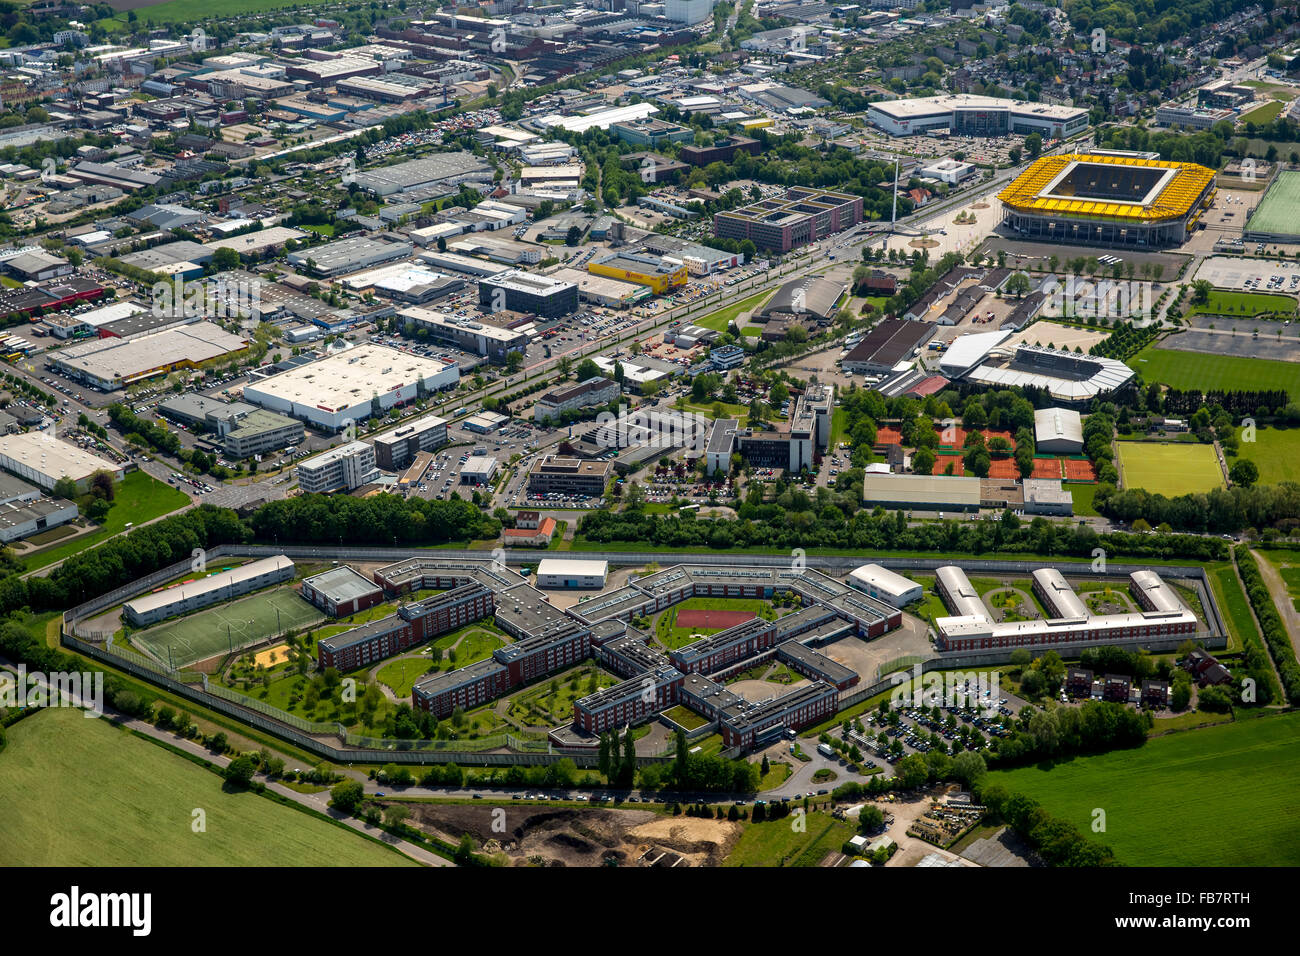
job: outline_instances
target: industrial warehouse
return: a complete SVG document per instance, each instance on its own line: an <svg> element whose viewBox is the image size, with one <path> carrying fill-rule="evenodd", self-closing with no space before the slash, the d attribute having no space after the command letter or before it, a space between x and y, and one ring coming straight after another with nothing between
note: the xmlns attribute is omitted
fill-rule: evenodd
<svg viewBox="0 0 1300 956"><path fill-rule="evenodd" d="M116 391L134 383L180 369L195 369L207 363L226 361L243 353L248 348L248 339L230 334L212 322L197 322L192 324L137 335L127 338L102 338L60 349L49 356L50 367L88 385L106 391Z"/></svg>
<svg viewBox="0 0 1300 956"><path fill-rule="evenodd" d="M1003 205L1003 224L1022 237L1038 240L1105 245L1109 247L1162 247L1184 243L1214 198L1215 171L1204 166L1124 155L1067 154L1040 157L998 195Z"/></svg>
<svg viewBox="0 0 1300 956"><path fill-rule="evenodd" d="M358 345L272 376L249 382L244 389L244 401L299 419L322 431L335 432L342 430L348 422L362 421L426 394L453 387L459 382L459 368L454 362L422 357L377 345Z"/></svg>

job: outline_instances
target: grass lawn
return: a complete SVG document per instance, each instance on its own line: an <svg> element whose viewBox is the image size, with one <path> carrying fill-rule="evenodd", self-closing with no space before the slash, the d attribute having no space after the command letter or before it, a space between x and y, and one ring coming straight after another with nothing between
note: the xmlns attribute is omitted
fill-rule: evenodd
<svg viewBox="0 0 1300 956"><path fill-rule="evenodd" d="M124 530L128 523L139 525L184 507L190 503L189 497L182 491L156 479L141 470L129 474L115 486L114 501L101 527L96 531L84 535L25 559L24 564L28 570L39 569L78 553Z"/></svg>
<svg viewBox="0 0 1300 956"><path fill-rule="evenodd" d="M309 224L301 227L306 231L314 232L325 237L333 237L334 233L334 226L330 224L317 224L313 225Z"/></svg>
<svg viewBox="0 0 1300 956"><path fill-rule="evenodd" d="M600 689L610 687L620 682L619 678L598 667L585 665L544 680L532 688L517 695L512 699L508 716L526 726L551 728L557 724L573 721L573 702Z"/></svg>
<svg viewBox="0 0 1300 956"><path fill-rule="evenodd" d="M1069 483L1062 486L1071 494L1073 502L1073 508L1075 515L1088 516L1098 516L1094 505L1094 501L1097 484Z"/></svg>
<svg viewBox="0 0 1300 956"><path fill-rule="evenodd" d="M1258 125L1270 123L1279 116L1285 103L1276 100L1260 106L1241 116L1241 122L1252 122Z"/></svg>
<svg viewBox="0 0 1300 956"><path fill-rule="evenodd" d="M1208 575L1216 601L1224 616L1229 634L1228 652L1240 651L1247 645L1252 643L1259 645L1262 640L1258 627L1240 582L1231 563L1210 570Z"/></svg>
<svg viewBox="0 0 1300 956"><path fill-rule="evenodd" d="M411 696L413 684L430 670L430 662L421 656L417 658L401 658L390 662L382 667L377 673L377 680L390 688L396 697L405 698Z"/></svg>
<svg viewBox="0 0 1300 956"><path fill-rule="evenodd" d="M678 705L665 712L664 715L689 731L708 723L707 719L691 710L683 705Z"/></svg>
<svg viewBox="0 0 1300 956"><path fill-rule="evenodd" d="M723 411L723 415L730 418L747 419L749 412L749 407L720 401L704 403L696 403L687 401L684 405L683 410L696 412L714 419L715 406L720 406Z"/></svg>
<svg viewBox="0 0 1300 956"><path fill-rule="evenodd" d="M17 866L293 866L314 867L414 865L401 855L324 821L251 793L225 793L219 777L161 748L119 730L105 720L89 720L73 709L52 709L20 721L8 731L9 743L0 759L0 859ZM193 809L202 808L206 815L206 832L191 831Z"/></svg>
<svg viewBox="0 0 1300 956"><path fill-rule="evenodd" d="M692 324L722 332L726 331L730 323L743 313L750 312L764 301L775 290L768 290L749 297L703 317L689 320Z"/></svg>
<svg viewBox="0 0 1300 956"><path fill-rule="evenodd" d="M1124 488L1141 488L1170 497L1197 492L1206 492L1224 485L1224 480L1212 446L1199 444L1142 442L1123 442L1118 442Z"/></svg>
<svg viewBox="0 0 1300 956"><path fill-rule="evenodd" d="M1297 301L1295 296L1279 294L1212 289L1206 303L1192 305L1190 313L1223 316L1230 318L1245 318L1264 313L1278 313L1291 314L1296 311Z"/></svg>
<svg viewBox="0 0 1300 956"><path fill-rule="evenodd" d="M759 337L765 329L761 326L755 325L746 325L741 328L741 333L746 336L750 336Z"/></svg>
<svg viewBox="0 0 1300 956"><path fill-rule="evenodd" d="M139 24L162 24L191 21L199 23L213 16L223 16L228 17L284 8L286 0L221 0L216 5L202 0L169 0L160 4L136 9ZM298 0L303 7L323 4L328 0ZM121 18L125 18L126 13L122 13Z"/></svg>
<svg viewBox="0 0 1300 956"><path fill-rule="evenodd" d="M1263 427L1257 429L1254 442L1241 442L1238 447L1238 455L1230 460L1230 467L1239 457L1252 461L1260 471L1259 484L1275 484L1284 481L1300 482L1300 428Z"/></svg>
<svg viewBox="0 0 1300 956"><path fill-rule="evenodd" d="M769 764L769 770L767 774L762 776L758 788L759 792L770 790L780 786L791 775L791 768L788 763L778 762Z"/></svg>
<svg viewBox="0 0 1300 956"><path fill-rule="evenodd" d="M1236 357L1219 354L1162 349L1148 346L1127 363L1148 382L1160 382L1178 389L1225 390L1287 390L1293 401L1300 397L1300 363Z"/></svg>
<svg viewBox="0 0 1300 956"><path fill-rule="evenodd" d="M817 867L828 853L838 853L845 842L856 833L853 827L824 813L813 812L806 815L806 832L798 832L793 828L791 818L749 824L723 865L729 867L755 866L770 867Z"/></svg>
<svg viewBox="0 0 1300 956"><path fill-rule="evenodd" d="M1138 866L1292 866L1300 864L1300 816L1295 813L1294 795L1300 783L1300 761L1297 756L1300 714L1287 714L1231 723L1153 739L1141 748L1077 758L1045 770L1036 766L989 773L989 780L1038 800L1051 813L1072 823L1086 836L1110 844L1121 863ZM1106 810L1106 833L1092 833L1093 809ZM1183 833L1196 833L1196 839L1167 839L1171 822Z"/></svg>

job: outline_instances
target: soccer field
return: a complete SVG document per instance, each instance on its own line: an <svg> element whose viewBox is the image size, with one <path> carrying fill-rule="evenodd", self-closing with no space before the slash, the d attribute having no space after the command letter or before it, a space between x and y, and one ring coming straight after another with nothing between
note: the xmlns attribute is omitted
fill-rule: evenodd
<svg viewBox="0 0 1300 956"><path fill-rule="evenodd" d="M1267 190L1262 200L1248 221L1246 231L1252 233L1293 234L1300 233L1300 227L1297 223L1295 212L1300 206L1300 172L1284 170L1278 172L1276 180Z"/></svg>
<svg viewBox="0 0 1300 956"><path fill-rule="evenodd" d="M131 641L161 662L177 668L253 644L281 633L305 627L325 620L325 615L290 588L281 586L234 602L213 607L132 635Z"/></svg>
<svg viewBox="0 0 1300 956"><path fill-rule="evenodd" d="M1205 492L1224 485L1223 476L1212 446L1187 443L1118 442L1124 488L1141 488L1170 497L1196 492Z"/></svg>
<svg viewBox="0 0 1300 956"><path fill-rule="evenodd" d="M1159 382L1181 390L1199 389L1203 391L1226 390L1286 390L1293 401L1300 397L1300 363L1237 357L1211 353L1164 349L1148 346L1126 363L1148 383Z"/></svg>
<svg viewBox="0 0 1300 956"><path fill-rule="evenodd" d="M1300 815L1295 814L1294 795L1300 783L1300 714L1251 719L1154 738L1140 748L1076 758L1045 770L1037 766L990 772L986 781L1035 799L1053 815L1074 823L1085 836L1111 845L1119 862L1132 866L1292 866L1300 864ZM1093 833L1096 809L1105 811L1105 833Z"/></svg>

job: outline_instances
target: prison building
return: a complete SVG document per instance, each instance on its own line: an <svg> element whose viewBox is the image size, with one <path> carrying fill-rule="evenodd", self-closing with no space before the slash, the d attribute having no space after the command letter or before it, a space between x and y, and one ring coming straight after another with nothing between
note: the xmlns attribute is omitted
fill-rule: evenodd
<svg viewBox="0 0 1300 956"><path fill-rule="evenodd" d="M477 707L505 694L511 687L507 668L491 658L449 672L441 673L422 679L413 686L412 702L415 707L440 719L448 717L458 708L464 711Z"/></svg>
<svg viewBox="0 0 1300 956"><path fill-rule="evenodd" d="M380 587L349 566L343 565L304 579L301 586L302 597L332 617L346 617L382 603L384 594Z"/></svg>
<svg viewBox="0 0 1300 956"><path fill-rule="evenodd" d="M745 704L744 699L727 689L724 685L701 674L686 674L679 690L679 701L690 709L700 714L710 721L718 720L724 712Z"/></svg>
<svg viewBox="0 0 1300 956"><path fill-rule="evenodd" d="M585 626L566 618L546 627L536 634L494 651L494 658L508 669L510 686L524 684L560 670L577 665L588 657L590 649L589 640L590 630Z"/></svg>
<svg viewBox="0 0 1300 956"><path fill-rule="evenodd" d="M948 610L956 617L973 617L988 618L988 613L980 597L962 569L955 566L944 566L935 570L935 583L940 596Z"/></svg>
<svg viewBox="0 0 1300 956"><path fill-rule="evenodd" d="M480 582L472 582L398 608L398 616L412 624L418 643L459 628L471 623L493 615L495 608L494 594Z"/></svg>
<svg viewBox="0 0 1300 956"><path fill-rule="evenodd" d="M902 622L902 611L868 596L854 591L849 591L829 599L828 604L832 607L843 617L853 622L860 638L872 639L900 626Z"/></svg>
<svg viewBox="0 0 1300 956"><path fill-rule="evenodd" d="M755 655L774 646L776 641L776 623L756 618L669 652L671 663L684 673L711 673Z"/></svg>
<svg viewBox="0 0 1300 956"><path fill-rule="evenodd" d="M414 630L411 623L392 615L322 639L317 644L318 664L321 669L332 667L341 672L352 671L406 650L418 643L414 638Z"/></svg>
<svg viewBox="0 0 1300 956"><path fill-rule="evenodd" d="M1144 569L1130 574L1130 589L1143 610L1172 612L1185 609L1184 604L1172 587L1153 571Z"/></svg>
<svg viewBox="0 0 1300 956"><path fill-rule="evenodd" d="M124 618L134 627L144 627L171 617L192 612L293 578L295 574L294 563L286 556L280 555L253 562L158 590L126 602L123 606Z"/></svg>
<svg viewBox="0 0 1300 956"><path fill-rule="evenodd" d="M1056 618L1087 618L1090 613L1084 603L1076 594L1060 572L1054 568L1045 568L1032 571L1032 588L1035 595L1042 601L1050 616Z"/></svg>
<svg viewBox="0 0 1300 956"><path fill-rule="evenodd" d="M478 583L471 583L400 608L396 614L323 639L318 644L318 662L321 668L334 667L341 671L349 671L396 654L423 643L435 637L491 615L493 611L493 596L490 590Z"/></svg>
<svg viewBox="0 0 1300 956"><path fill-rule="evenodd" d="M861 677L857 672L817 651L811 649L796 641L787 641L777 646L776 655L777 659L802 675L816 681L822 681L833 685L837 690L842 691L858 683Z"/></svg>
<svg viewBox="0 0 1300 956"><path fill-rule="evenodd" d="M574 706L574 724L588 733L598 734L607 730L641 723L667 708L676 704L684 675L670 666L663 666L575 701Z"/></svg>
<svg viewBox="0 0 1300 956"><path fill-rule="evenodd" d="M777 620L777 644L814 632L820 633L819 629L829 624L841 625L844 633L852 632L852 628L847 622L843 621L834 609L823 605L806 606L793 613L783 616Z"/></svg>
<svg viewBox="0 0 1300 956"><path fill-rule="evenodd" d="M631 678L669 665L669 659L659 651L649 646L644 636L631 632L625 636L596 647L595 652L596 659L608 669L622 677Z"/></svg>
<svg viewBox="0 0 1300 956"><path fill-rule="evenodd" d="M837 712L839 693L833 685L819 681L796 689L787 694L759 704L750 704L723 712L719 718L719 730L726 746L747 750L775 741L788 729L799 729L831 717Z"/></svg>
<svg viewBox="0 0 1300 956"><path fill-rule="evenodd" d="M871 597L889 604L897 608L901 608L912 602L923 600L923 587L916 582L876 564L869 564L858 568L851 572L847 580L850 585Z"/></svg>

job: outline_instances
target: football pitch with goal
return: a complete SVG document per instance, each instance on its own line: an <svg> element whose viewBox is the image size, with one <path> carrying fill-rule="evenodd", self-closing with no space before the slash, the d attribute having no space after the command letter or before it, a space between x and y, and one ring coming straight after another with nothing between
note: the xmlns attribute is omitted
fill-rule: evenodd
<svg viewBox="0 0 1300 956"><path fill-rule="evenodd" d="M144 650L161 662L177 668L256 643L281 633L306 627L324 620L325 615L290 588L281 587L206 609L131 635L132 643Z"/></svg>

